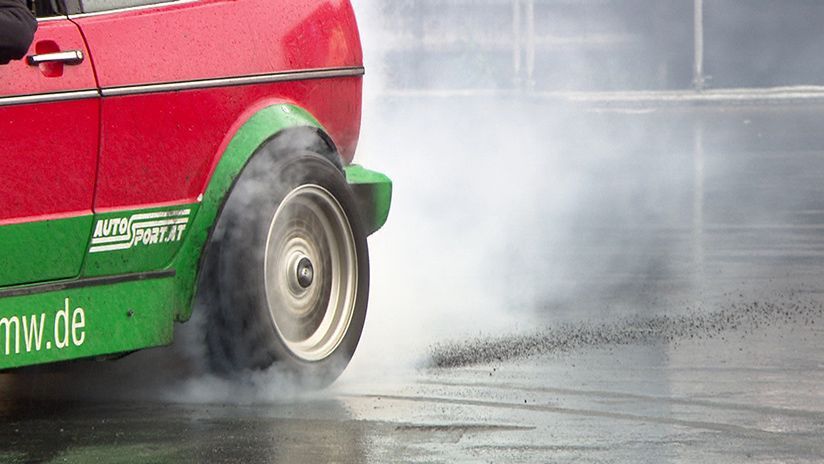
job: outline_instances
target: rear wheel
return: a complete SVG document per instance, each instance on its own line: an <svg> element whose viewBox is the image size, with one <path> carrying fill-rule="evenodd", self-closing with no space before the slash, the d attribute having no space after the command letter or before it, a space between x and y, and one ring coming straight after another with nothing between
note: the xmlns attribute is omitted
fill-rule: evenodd
<svg viewBox="0 0 824 464"><path fill-rule="evenodd" d="M210 321L206 334L210 363L218 372L229 373L247 369L263 369L275 363L288 373L313 386L320 387L332 382L344 369L353 355L362 331L367 307L369 276L366 236L350 189L339 169L321 155L305 152L274 161L266 152L256 155L244 171L226 203L208 252L203 285L208 286Z"/></svg>

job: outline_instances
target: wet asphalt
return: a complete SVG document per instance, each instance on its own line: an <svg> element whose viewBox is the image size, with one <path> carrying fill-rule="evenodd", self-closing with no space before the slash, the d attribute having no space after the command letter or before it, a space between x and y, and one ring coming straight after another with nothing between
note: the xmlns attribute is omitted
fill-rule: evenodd
<svg viewBox="0 0 824 464"><path fill-rule="evenodd" d="M226 383L197 371L197 320L180 337L175 347L139 353L117 361L73 364L1 375L0 462L108 463L405 462L720 462L821 462L824 458L824 160L824 133L819 128L824 105L814 103L638 108L573 107L529 99L399 99L384 101L366 117L361 162L392 175L397 190L390 224L370 240L372 259L371 305L361 346L349 370L330 390L309 393L269 372Z"/></svg>
<svg viewBox="0 0 824 464"><path fill-rule="evenodd" d="M4 401L1 455L3 462L108 462L121 463L226 462L700 462L820 462L823 453L824 403L820 386L824 378L824 367L816 353L822 353L824 332L795 324L779 324L744 333L733 331L717 337L671 343L625 344L563 354L543 354L526 360L488 363L456 368L427 368L390 380L374 372L347 379L326 393L247 403L170 404L157 401L64 401L46 398Z"/></svg>

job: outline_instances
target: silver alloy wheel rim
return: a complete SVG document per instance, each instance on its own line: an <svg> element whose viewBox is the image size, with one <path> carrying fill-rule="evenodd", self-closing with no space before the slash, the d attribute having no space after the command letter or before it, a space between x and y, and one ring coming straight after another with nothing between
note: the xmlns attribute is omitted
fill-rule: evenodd
<svg viewBox="0 0 824 464"><path fill-rule="evenodd" d="M353 233L346 214L337 199L325 188L311 183L293 189L282 201L272 219L267 236L264 265L264 274L267 303L273 325L279 337L294 355L305 361L320 361L331 355L340 344L347 332L354 312L358 282L357 254Z"/></svg>

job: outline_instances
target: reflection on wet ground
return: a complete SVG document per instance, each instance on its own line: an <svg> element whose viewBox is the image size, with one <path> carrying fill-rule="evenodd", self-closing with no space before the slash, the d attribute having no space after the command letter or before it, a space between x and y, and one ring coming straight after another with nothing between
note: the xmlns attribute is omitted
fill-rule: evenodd
<svg viewBox="0 0 824 464"><path fill-rule="evenodd" d="M483 363L471 367L419 370L400 382L374 372L347 379L325 395L255 405L197 404L60 402L44 399L4 402L1 454L2 462L159 462L639 462L818 462L824 453L824 394L819 387L824 379L824 366L815 354L824 349L824 332L801 324L787 324L778 328L764 327L746 332L733 330L718 338L683 341L674 346L666 343L614 346L539 356L521 361Z"/></svg>
<svg viewBox="0 0 824 464"><path fill-rule="evenodd" d="M475 424L490 428L494 426L521 427L517 430L491 432L469 428L451 445L434 444L434 436L444 438L448 434L432 432L432 437L403 459L422 462L496 460L520 462L817 462L824 453L824 448L818 439L824 426L824 398L818 387L824 375L821 362L800 361L822 350L822 332L801 327L785 327L779 330L765 329L745 334L732 331L723 339L684 342L675 347L667 345L623 346L589 350L569 355L542 357L523 362L485 365L470 368L430 371L413 385L398 386L396 393L378 387L368 398L352 397L363 417L393 417L399 407L416 422L424 424ZM370 386L359 386L356 391L369 390Z"/></svg>

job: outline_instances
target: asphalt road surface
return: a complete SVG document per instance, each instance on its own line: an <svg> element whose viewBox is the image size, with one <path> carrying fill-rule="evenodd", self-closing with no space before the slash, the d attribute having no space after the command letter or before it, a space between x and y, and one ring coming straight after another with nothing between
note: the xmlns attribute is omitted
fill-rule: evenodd
<svg viewBox="0 0 824 464"><path fill-rule="evenodd" d="M389 225L372 239L372 298L362 345L349 371L328 391L307 393L272 371L229 382L202 374L197 365L197 320L185 327L175 347L139 353L115 362L81 363L2 374L0 462L108 463L399 462L821 462L824 457L824 145L820 123L824 108L816 103L662 108L565 108L532 101L453 99L399 99L366 118L362 162L390 173L396 183L396 197ZM459 109L467 118L449 117Z"/></svg>

